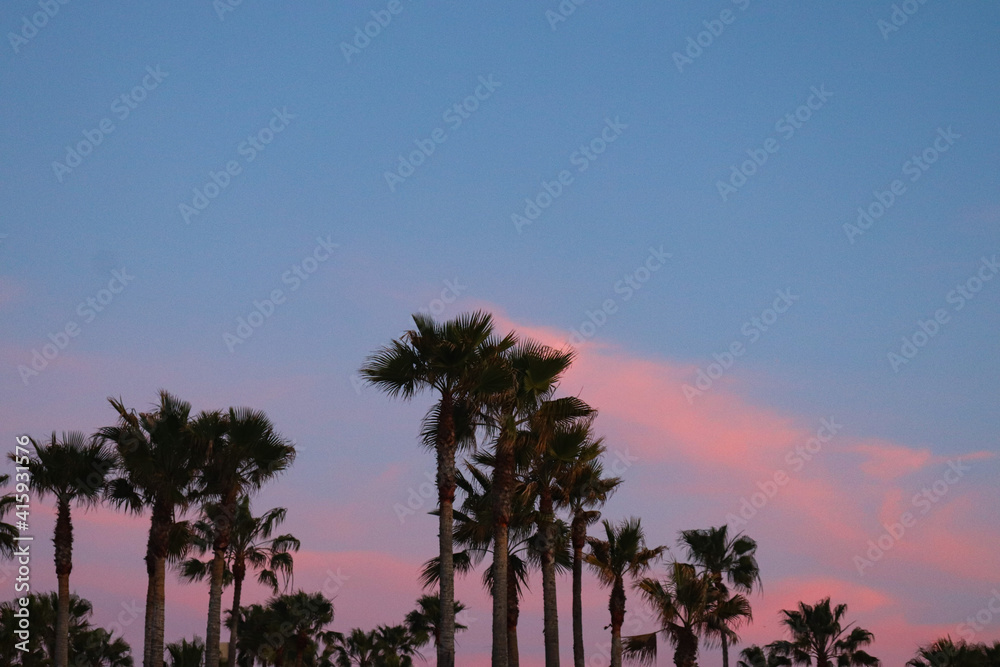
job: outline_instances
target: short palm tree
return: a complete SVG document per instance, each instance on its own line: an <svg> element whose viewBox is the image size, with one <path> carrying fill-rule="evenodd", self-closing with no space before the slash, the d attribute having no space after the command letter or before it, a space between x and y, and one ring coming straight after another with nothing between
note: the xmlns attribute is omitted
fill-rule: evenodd
<svg viewBox="0 0 1000 667"><path fill-rule="evenodd" d="M711 574L701 573L691 564L675 562L670 565L663 581L650 578L643 579L637 586L645 601L652 607L662 627L657 632L627 638L626 654L639 663L654 664L657 653L657 635L662 634L675 646L674 661L676 667L696 667L700 636L710 641L726 633L732 633L731 627L742 619L750 618L750 608L746 598L738 594L727 596L719 593Z"/></svg>
<svg viewBox="0 0 1000 667"><path fill-rule="evenodd" d="M417 647L414 639L405 626L387 626L383 625L374 630L366 632L357 627L346 634L338 633L331 633L328 651L334 659L333 663L339 667L413 667L413 656L417 654Z"/></svg>
<svg viewBox="0 0 1000 667"><path fill-rule="evenodd" d="M741 651L739 660L737 662L737 667L785 667L791 665L791 661L786 658L778 655L771 651L756 645L751 645Z"/></svg>
<svg viewBox="0 0 1000 667"><path fill-rule="evenodd" d="M422 595L417 601L417 608L407 613L404 624L410 634L414 639L415 647L419 648L432 641L435 647L440 646L442 630L440 607L440 595ZM455 601L453 607L453 617L458 615L467 608L461 602ZM455 626L456 630L465 630L467 627L456 621Z"/></svg>
<svg viewBox="0 0 1000 667"><path fill-rule="evenodd" d="M621 477L605 477L601 459L606 449L602 440L598 439L583 447L573 464L557 482L555 497L558 506L569 509L571 518L570 529L572 552L573 590L573 631L574 667L585 667L585 652L583 638L582 605L582 571L588 526L599 521L601 514L597 508L602 506L621 483Z"/></svg>
<svg viewBox="0 0 1000 667"><path fill-rule="evenodd" d="M58 588L57 612L55 620L55 642L54 667L66 667L68 663L70 598L69 578L72 570L73 531L71 509L73 505L94 506L100 499L108 472L114 466L114 455L98 440L88 441L81 432L64 433L59 440L53 432L50 442L43 446L31 440L36 455L29 460L30 486L41 498L51 494L56 500L57 515L53 540Z"/></svg>
<svg viewBox="0 0 1000 667"><path fill-rule="evenodd" d="M97 436L114 447L118 458L117 477L108 483L107 494L112 504L135 513L151 509L150 528L145 557L148 580L146 607L143 667L162 667L164 658L165 580L166 561L171 552L171 540L176 534L176 519L189 505L194 484L205 457L204 441L192 420L190 404L162 390L157 404L152 412L138 413L127 409L121 400L108 399L118 415L117 425L99 429ZM215 420L211 415L200 415L196 421L210 424Z"/></svg>
<svg viewBox="0 0 1000 667"><path fill-rule="evenodd" d="M190 642L186 639L166 645L166 650L169 657L168 663L168 667L202 667L205 650L205 645L202 639L196 636Z"/></svg>
<svg viewBox="0 0 1000 667"><path fill-rule="evenodd" d="M626 596L624 582L626 577L634 578L640 576L661 556L666 547L647 548L645 538L640 519L633 517L614 525L605 519L603 523L606 539L588 538L590 550L585 559L594 571L603 585L611 588L609 607L611 622L611 667L622 666L623 646L621 632L626 610Z"/></svg>
<svg viewBox="0 0 1000 667"><path fill-rule="evenodd" d="M907 667L994 667L1000 664L1000 641L996 641L992 644L971 644L964 640L957 643L948 636L939 639L929 645L918 648L916 657L906 663Z"/></svg>
<svg viewBox="0 0 1000 667"><path fill-rule="evenodd" d="M874 667L880 665L880 661L862 650L873 642L875 636L869 631L851 624L843 625L847 604L832 606L830 598L826 598L812 606L800 602L797 610L782 610L782 622L792 637L791 641L781 640L769 644L768 648L778 655L789 658L793 664L811 665L815 661L816 667L855 667Z"/></svg>
<svg viewBox="0 0 1000 667"><path fill-rule="evenodd" d="M230 618L229 662L234 665L237 660L239 625L242 588L248 569L258 571L257 581L277 594L281 588L291 585L294 560L291 552L300 550L300 541L289 533L272 537L275 528L284 521L288 510L284 508L274 508L257 517L252 514L249 496L245 496L237 503L231 526L229 546L226 555L223 585L233 584L233 600ZM181 576L188 581L201 581L210 576L214 559L214 529L210 516L219 514L218 510L208 510L205 518L195 523L192 529L192 546L200 556L213 551L213 558L204 562L195 556L181 563Z"/></svg>
<svg viewBox="0 0 1000 667"><path fill-rule="evenodd" d="M6 494L0 497L0 559L8 558L12 558L16 547L18 532L15 526L4 522L3 519L8 513L13 513L17 503L15 494ZM9 482L10 476L6 474L0 476L0 487L5 487Z"/></svg>
<svg viewBox="0 0 1000 667"><path fill-rule="evenodd" d="M334 604L320 593L307 594L301 590L293 594L283 595L271 598L268 602L270 630L266 638L271 645L274 667L302 667L308 661L313 662L319 651L320 640L327 636L325 629L334 619Z"/></svg>
<svg viewBox="0 0 1000 667"><path fill-rule="evenodd" d="M354 628L348 634L333 633L332 651L337 667L377 667L380 656L378 641L375 630L365 631L359 628Z"/></svg>
<svg viewBox="0 0 1000 667"><path fill-rule="evenodd" d="M211 523L213 536L213 558L209 575L210 588L206 643L205 667L219 667L220 650L223 579L241 498L259 490L264 484L289 467L295 458L294 446L277 433L268 417L263 412L245 408L230 408L227 413L206 420L206 427L201 435L209 445L199 481L199 496L209 501L205 506Z"/></svg>
<svg viewBox="0 0 1000 667"><path fill-rule="evenodd" d="M454 667L454 616L453 507L455 496L455 457L459 445L471 435L473 418L486 398L502 389L506 378L499 368L499 358L514 342L512 336L499 340L494 337L492 316L481 311L442 323L418 314L413 316L414 327L397 340L368 357L360 372L363 379L394 397L408 399L425 390L434 392L438 399L425 417L423 431L424 443L436 453L439 514L440 601L444 614L441 620L441 641L437 648L437 664L441 667Z"/></svg>
<svg viewBox="0 0 1000 667"><path fill-rule="evenodd" d="M719 593L724 596L728 596L728 587L732 586L737 592L748 594L761 585L759 567L755 557L757 544L753 539L741 533L730 537L727 525L701 530L686 530L681 533L680 544L685 547L692 563L701 567L710 574ZM723 667L729 667L729 657L728 650L730 637L735 638L735 633L721 633L720 638L723 656Z"/></svg>
<svg viewBox="0 0 1000 667"><path fill-rule="evenodd" d="M380 667L413 667L413 657L419 655L417 640L408 630L405 625L397 625L393 626L381 625L376 630L377 645L381 660Z"/></svg>
<svg viewBox="0 0 1000 667"><path fill-rule="evenodd" d="M18 619L14 615L15 609L21 606L16 601L0 603L0 667L42 667L53 664L56 647L55 621L59 602L57 592L41 594L27 594L27 604L32 630L25 645L20 643L25 640L13 633L19 626ZM69 659L71 665L86 665L90 667L133 667L133 661L128 643L121 637L114 637L105 628L91 626L90 620L93 610L90 602L73 594L69 601Z"/></svg>

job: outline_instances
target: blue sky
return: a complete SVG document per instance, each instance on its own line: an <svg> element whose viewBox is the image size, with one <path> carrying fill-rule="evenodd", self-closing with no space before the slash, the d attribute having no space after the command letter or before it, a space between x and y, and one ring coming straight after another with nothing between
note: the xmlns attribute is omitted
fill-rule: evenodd
<svg viewBox="0 0 1000 667"><path fill-rule="evenodd" d="M348 60L343 48L387 3L304 2L282 9L247 0L221 16L208 0L163 6L68 3L26 42L10 38L40 6L20 0L0 10L0 116L8 130L0 138L0 286L3 434L95 429L111 418L108 394L141 408L164 386L204 408L246 403L267 410L305 449L290 492L341 506L362 494L363 480L398 472L400 488L419 483L431 460L413 444L421 407L394 404L350 382L364 355L406 328L408 313L431 306L452 281L460 292L443 317L474 307L493 308L514 326L536 327L564 340L609 298L618 306L588 343L677 369L676 394L733 342L749 343L741 327L770 307L780 289L799 298L727 371L718 393L811 427L821 416L841 415L852 438L897 443L941 457L996 451L999 281L989 282L959 311L947 296L1000 250L997 127L1000 12L994 3L902 2L915 11L898 30L884 33L893 3L800 3L778 9L760 2L581 4L563 22L549 23L558 2L479 5L401 1L389 24ZM907 365L894 372L887 357L940 308L951 317ZM906 188L873 226L851 243L843 228L898 178ZM277 288L287 299L231 353L222 338ZM24 382L18 368L71 321L81 330L42 372ZM511 218L565 169L574 177L552 204L519 232ZM384 175L441 127L447 139L392 191ZM778 147L745 183L723 201L716 184L773 138ZM231 160L241 171L189 224L180 211ZM135 278L89 323L76 309L124 267ZM58 179L53 165L107 118L115 126L79 165ZM672 255L627 302L614 285L644 264L652 246ZM339 246L296 290L283 276L313 254L319 237ZM903 167L948 129L957 136L915 182ZM389 513L385 534L367 547L419 561L434 544L397 544ZM790 137L775 125L809 100L815 87L831 94ZM621 133L581 172L573 155L601 134L610 119ZM142 84L149 67L167 74L123 119L115 101ZM250 162L240 146L268 126L277 108L287 125ZM480 76L498 84L457 127L445 114L481 87ZM609 515L654 513L637 492L623 492ZM674 57L713 25L719 33L679 72ZM948 598L956 616L980 604L967 581ZM359 548L321 530L303 539L329 551ZM663 540L695 519L664 520ZM858 476L842 481L848 493L873 483ZM652 463L636 489L658 484ZM903 597L908 584L887 581L886 590ZM985 485L997 466L986 460L979 481ZM277 489L265 500L295 504ZM608 422L626 438L634 425ZM926 622L951 623L947 613Z"/></svg>

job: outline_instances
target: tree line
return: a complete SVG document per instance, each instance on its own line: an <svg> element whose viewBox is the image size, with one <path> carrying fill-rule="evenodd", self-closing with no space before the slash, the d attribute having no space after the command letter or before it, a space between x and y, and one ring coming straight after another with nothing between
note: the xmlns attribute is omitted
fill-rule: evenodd
<svg viewBox="0 0 1000 667"><path fill-rule="evenodd" d="M426 392L434 398L419 427L419 440L436 458L438 550L421 570L422 583L434 593L423 595L401 624L333 632L334 604L324 592L289 591L298 538L276 532L288 511L277 507L255 517L250 498L292 464L296 450L261 411L239 407L194 414L189 404L163 390L148 413L127 409L120 399L109 399L117 420L89 437L73 432L34 446L28 463L31 490L56 502L55 559L58 589L52 594L31 596L34 625L50 620L51 628L35 633L31 652L5 651L5 665L131 665L133 659L125 641L89 624L90 604L71 593L73 507L104 503L123 511L149 516L142 667L190 665L403 666L424 657L419 649L431 643L439 667L455 667L455 633L465 627L455 619L465 607L455 599L455 578L472 572L483 562L482 584L492 599L492 666L519 666L519 613L532 571L541 573L545 667L560 665L557 574L572 573L573 667L608 659L613 667L624 663L655 664L660 641L669 643L677 667L695 667L702 646L720 646L725 667L741 630L753 617L750 596L761 584L754 539L723 526L681 531L678 543L687 560L670 559L668 547L648 545L641 519L602 520L601 510L623 481L605 470L606 443L595 431L596 409L577 396L559 395L560 382L576 357L571 349L557 350L515 333L499 334L489 313L476 312L443 322L415 314L413 328L371 354L360 368L361 381L404 401ZM790 638L742 650L736 667L815 664L819 667L876 666L881 662L864 650L875 640L872 633L845 621L846 606L826 599L782 612L782 622ZM164 645L165 581L168 565L185 580L209 583L205 638ZM582 619L583 566L608 590L610 655L587 658ZM995 664L999 645L954 644L946 637L918 650L913 667ZM656 622L652 633L622 636L630 586ZM251 573L274 593L264 604L243 604L241 587ZM16 644L14 601L0 607L0 648ZM12 556L16 529L0 520L0 555ZM10 494L0 499L0 519L16 506ZM222 661L222 627L229 628L228 661ZM223 590L232 586L232 603L223 614ZM662 561L663 576L647 576ZM116 647L104 655L90 645Z"/></svg>

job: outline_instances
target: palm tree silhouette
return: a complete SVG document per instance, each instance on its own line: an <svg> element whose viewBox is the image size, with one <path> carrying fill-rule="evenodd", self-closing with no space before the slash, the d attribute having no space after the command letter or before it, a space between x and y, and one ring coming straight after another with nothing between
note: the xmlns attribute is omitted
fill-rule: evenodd
<svg viewBox="0 0 1000 667"><path fill-rule="evenodd" d="M694 667L697 663L699 636L712 639L733 631L729 629L734 623L750 616L749 604L741 594L727 596L720 593L711 574L699 573L693 564L674 562L670 566L666 577L662 581L651 578L640 580L638 587L644 599L654 610L661 625L658 631L628 638L626 653L639 662L655 662L657 651L657 633L663 634L675 645L674 662L677 667Z"/></svg>
<svg viewBox="0 0 1000 667"><path fill-rule="evenodd" d="M459 444L473 444L474 417L486 397L504 387L505 376L498 367L499 356L513 344L512 337L497 340L493 335L493 317L481 311L442 323L418 314L413 316L415 328L369 357L360 372L363 379L394 397L409 399L426 389L435 392L439 398L424 419L423 442L436 453L439 514L440 604L443 611L437 661L438 667L454 667L454 614L453 507L455 496L455 457Z"/></svg>
<svg viewBox="0 0 1000 667"><path fill-rule="evenodd" d="M223 585L233 584L233 601L230 616L229 664L235 664L237 660L241 596L243 585L248 569L258 571L258 583L270 587L275 595L283 587L289 586L292 580L293 560L292 552L300 549L300 541L289 533L271 537L277 526L283 522L288 511L284 508L274 508L257 517L252 514L249 496L244 496L236 505L231 527L229 546L226 553ZM192 528L192 546L200 556L214 550L214 525L209 517L217 514L219 510L209 509L205 518L196 522ZM200 581L210 576L214 558L206 561L193 557L181 563L181 576L188 581ZM279 587L279 575L283 583Z"/></svg>
<svg viewBox="0 0 1000 667"><path fill-rule="evenodd" d="M881 661L862 650L873 642L875 636L869 631L843 622L847 609L847 604L840 604L832 607L829 596L812 606L800 602L797 610L782 610L782 623L792 636L792 640L782 640L771 643L767 646L778 655L789 658L793 664L811 664L814 660L817 667L850 667L854 666L876 667Z"/></svg>
<svg viewBox="0 0 1000 667"><path fill-rule="evenodd" d="M92 439L89 443L81 432L64 433L59 440L54 432L48 445L41 446L32 439L35 457L29 460L30 486L41 499L50 494L56 499L57 517L54 532L55 567L58 585L55 625L55 647L53 664L57 667L65 667L68 663L69 639L70 592L69 579L72 569L73 528L71 510L73 504L92 506L99 502L108 472L114 466L114 455L100 442Z"/></svg>
<svg viewBox="0 0 1000 667"><path fill-rule="evenodd" d="M275 431L273 424L263 412L246 408L230 408L226 414L216 414L206 420L207 427L202 434L210 445L199 481L199 496L211 500L205 505L213 532L213 559L209 575L210 589L206 642L205 667L219 667L220 651L223 579L240 498L258 490L268 481L289 467L295 458L295 448Z"/></svg>
<svg viewBox="0 0 1000 667"><path fill-rule="evenodd" d="M108 398L118 415L118 423L114 426L101 428L96 436L114 446L118 459L117 477L108 483L108 498L115 506L136 513L151 509L151 518L145 558L148 578L143 666L148 667L162 667L164 659L165 568L172 547L171 540L176 534L178 513L184 511L191 501L191 492L205 455L202 438L198 434L198 425L209 426L214 422L213 416L202 414L197 418L198 424L192 423L190 404L164 391L160 391L158 404L152 412L140 413L126 409L122 401Z"/></svg>
<svg viewBox="0 0 1000 667"><path fill-rule="evenodd" d="M607 539L587 538L591 550L585 559L595 572L603 585L611 587L609 606L611 621L611 667L621 667L623 654L621 631L626 610L625 578L641 576L663 552L666 547L647 548L641 521L633 516L614 525L605 519L602 523Z"/></svg>
<svg viewBox="0 0 1000 667"><path fill-rule="evenodd" d="M558 506L568 508L571 516L570 530L572 550L573 594L573 627L574 667L585 667L585 652L583 638L582 607L582 568L584 560L583 552L586 544L588 526L598 521L602 515L596 508L602 506L622 481L619 477L605 477L601 459L606 449L602 439L597 439L585 445L573 464L557 482L555 499Z"/></svg>
<svg viewBox="0 0 1000 667"><path fill-rule="evenodd" d="M706 570L712 576L715 586L721 595L728 596L727 583L741 593L748 594L761 585L759 567L755 558L757 543L751 538L739 532L730 539L727 525L716 528L710 528L706 530L686 530L681 533L680 544L685 547L692 562ZM730 638L736 639L735 634L722 633L720 638L723 656L723 667L729 667L728 649Z"/></svg>

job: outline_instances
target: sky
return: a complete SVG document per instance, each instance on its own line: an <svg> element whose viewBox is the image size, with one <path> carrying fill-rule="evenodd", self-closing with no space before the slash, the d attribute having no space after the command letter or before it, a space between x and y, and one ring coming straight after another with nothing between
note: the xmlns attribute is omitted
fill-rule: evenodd
<svg viewBox="0 0 1000 667"><path fill-rule="evenodd" d="M494 313L498 326L579 353L560 390L590 402L624 485L603 511L610 520L640 515L651 543L675 546L679 530L729 524L758 540L763 590L753 595L754 623L742 631L744 645L782 639L778 610L830 596L876 636L872 652L889 664L904 664L918 646L945 634L977 641L1000 639L1000 547L997 442L1000 209L997 187L1000 7L990 2L805 2L773 7L757 0L681 3L550 0L477 6L456 2L302 2L280 7L254 0L116 4L14 0L0 8L0 211L0 442L13 451L16 435L95 430L115 420L108 396L146 410L162 387L206 410L241 404L264 410L301 452L292 469L253 500L255 508L289 507L285 528L302 539L294 585L335 597L335 630L400 622L421 592L416 574L437 547L427 483L434 459L418 446L419 421L431 398L396 402L359 383L356 371L367 355L406 330L415 311L446 318L480 308ZM95 603L95 619L141 647L146 518L100 509L75 513L73 589ZM475 575L457 583L469 629L458 637L460 665L488 665L490 607ZM166 641L204 634L207 591L169 576ZM53 589L50 500L32 505L34 589ZM523 665L542 665L540 578L535 574L519 627ZM588 656L606 651L607 592L588 574L584 594ZM562 660L571 660L569 578L559 579ZM626 632L654 629L649 613L631 593ZM3 598L13 597L10 570L1 573ZM722 664L718 651L705 650L702 665ZM267 592L251 587L245 601L262 601Z"/></svg>

